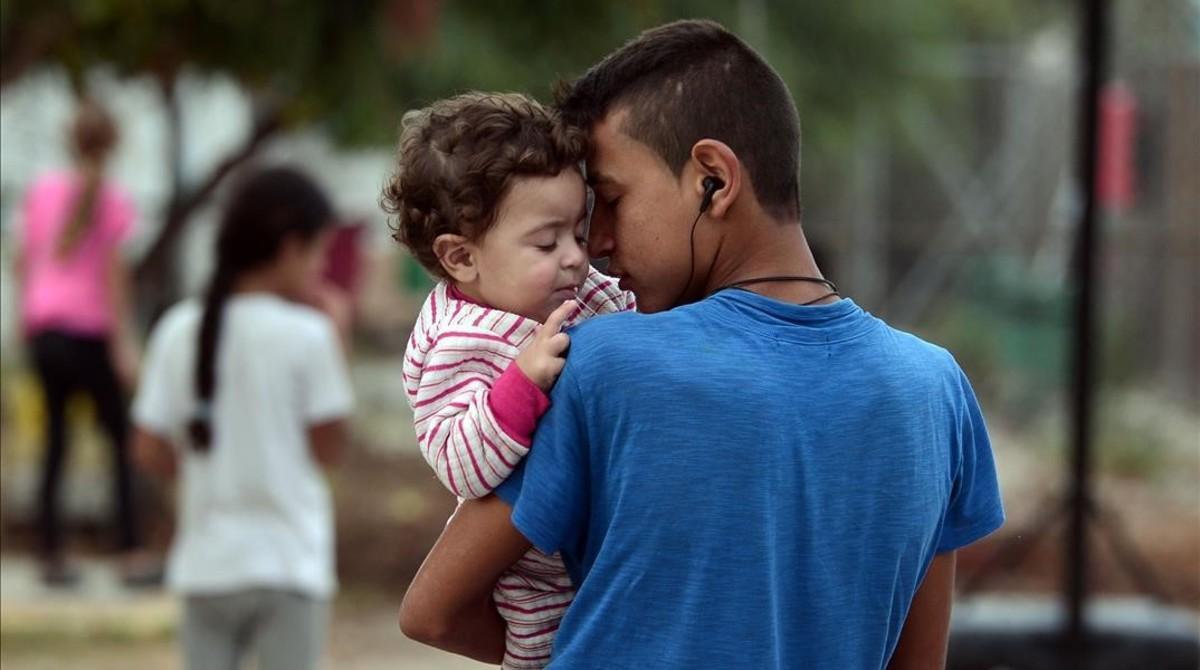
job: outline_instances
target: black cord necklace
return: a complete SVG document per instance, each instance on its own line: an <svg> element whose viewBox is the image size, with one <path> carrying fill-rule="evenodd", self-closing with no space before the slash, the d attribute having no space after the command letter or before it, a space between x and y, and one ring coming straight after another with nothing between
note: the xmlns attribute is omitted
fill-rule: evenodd
<svg viewBox="0 0 1200 670"><path fill-rule="evenodd" d="M800 306L810 306L832 297L840 297L839 290L833 282L823 278L803 275L777 275L773 276L754 277L729 283L716 289L713 294L729 289L746 290L744 286L752 284L782 282L804 282L823 285L829 288L829 292L815 299L800 304Z"/></svg>
<svg viewBox="0 0 1200 670"><path fill-rule="evenodd" d="M810 306L832 297L841 297L839 290L834 283L824 278L801 275L776 275L770 276L754 277L729 283L718 288L708 295L729 289L746 290L743 286L760 283L794 281L820 284L830 288L829 292L813 300L800 304L800 306ZM695 265L695 234L697 225L705 210L701 209L695 218L691 227L689 237L689 271L687 281L672 304L679 305L691 286L694 277Z"/></svg>

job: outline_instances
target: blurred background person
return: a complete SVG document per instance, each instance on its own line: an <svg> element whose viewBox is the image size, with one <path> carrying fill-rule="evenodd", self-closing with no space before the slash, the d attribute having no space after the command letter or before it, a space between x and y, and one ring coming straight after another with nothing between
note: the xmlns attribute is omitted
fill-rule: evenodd
<svg viewBox="0 0 1200 670"><path fill-rule="evenodd" d="M133 387L138 355L132 328L128 273L119 249L132 230L136 212L125 189L105 175L105 165L119 137L111 115L96 100L84 99L67 131L75 162L70 170L47 173L30 185L23 204L22 241L17 263L20 286L22 326L43 391L45 448L39 496L40 553L43 579L54 586L75 583L79 574L65 559L59 510L60 487L67 448L67 403L73 393L81 390L89 396L111 445L116 527L127 581L138 582L152 577L138 551L141 543L126 442L128 422L124 390Z"/></svg>
<svg viewBox="0 0 1200 670"><path fill-rule="evenodd" d="M332 206L315 184L296 171L279 167L254 174L237 189L219 225L215 266L203 303L188 300L168 310L153 332L135 406L135 452L149 471L168 476L182 471L178 526L169 559L168 584L185 598L180 638L188 669L234 670L248 651L256 647L263 670L300 670L318 666L325 636L328 602L335 590L332 502L320 467L334 464L343 448L352 396L336 324L321 312L301 303L326 304L325 292L318 288L333 221Z"/></svg>

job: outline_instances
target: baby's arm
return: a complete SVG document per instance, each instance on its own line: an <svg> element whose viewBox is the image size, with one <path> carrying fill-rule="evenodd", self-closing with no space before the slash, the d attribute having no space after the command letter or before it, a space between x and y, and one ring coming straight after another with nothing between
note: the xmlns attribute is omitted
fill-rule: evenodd
<svg viewBox="0 0 1200 670"><path fill-rule="evenodd" d="M561 370L569 338L558 330L572 306L565 303L547 321L518 356L517 346L500 336L485 330L447 333L438 338L423 367L413 405L419 447L441 482L455 495L469 499L484 496L506 479L529 449L537 421L550 404L546 394Z"/></svg>
<svg viewBox="0 0 1200 670"><path fill-rule="evenodd" d="M589 272L578 294L581 302L592 314L602 314L626 311L632 311L636 309L636 302L632 292L624 291L619 288L617 279L606 275L593 268L589 268Z"/></svg>
<svg viewBox="0 0 1200 670"><path fill-rule="evenodd" d="M528 450L534 425L548 404L544 394L521 373L515 362L518 351L508 343L488 342L487 348L471 348L467 338L496 336L484 333L464 334L460 337L446 338L428 356L414 404L414 415L419 447L441 482L454 494L463 498L476 498L487 494L510 474Z"/></svg>

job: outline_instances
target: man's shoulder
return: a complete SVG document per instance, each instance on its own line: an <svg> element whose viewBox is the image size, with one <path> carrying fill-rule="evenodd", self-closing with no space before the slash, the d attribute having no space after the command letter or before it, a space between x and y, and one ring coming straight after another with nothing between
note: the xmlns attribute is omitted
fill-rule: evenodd
<svg viewBox="0 0 1200 670"><path fill-rule="evenodd" d="M949 350L916 334L894 327L884 321L884 330L889 336L891 341L900 353L925 362L948 366L957 367L954 357Z"/></svg>
<svg viewBox="0 0 1200 670"><path fill-rule="evenodd" d="M564 375L575 379L586 386L596 384L624 386L645 375L647 370L658 369L668 362L677 350L673 345L681 335L670 312L647 314L632 312L622 312L594 317L566 330L571 339Z"/></svg>
<svg viewBox="0 0 1200 670"><path fill-rule="evenodd" d="M669 311L651 314L628 311L596 316L570 328L566 331L571 337L571 354L600 357L661 346L663 342L679 334L670 325L673 320Z"/></svg>
<svg viewBox="0 0 1200 670"><path fill-rule="evenodd" d="M916 383L918 379L925 379L932 388L943 388L956 398L960 395L963 385L967 383L965 373L953 353L946 348L913 333L886 325L881 331L885 337L881 346L881 353L886 354L890 366L904 370L911 383Z"/></svg>

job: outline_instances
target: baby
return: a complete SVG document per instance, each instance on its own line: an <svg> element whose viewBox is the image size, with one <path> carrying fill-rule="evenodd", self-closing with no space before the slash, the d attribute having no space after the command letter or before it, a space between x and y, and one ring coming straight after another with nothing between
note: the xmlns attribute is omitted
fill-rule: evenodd
<svg viewBox="0 0 1200 670"><path fill-rule="evenodd" d="M589 147L585 132L562 125L553 113L521 94L469 93L438 102L404 117L397 171L383 193L384 208L396 217L396 237L439 281L426 300L409 339L404 364L406 394L413 411L419 447L443 484L460 499L486 496L510 474L529 449L536 424L549 403L547 396L564 364L568 338L560 329L589 315L634 309L633 295L619 290L617 282L590 268L586 251L589 196L580 167ZM558 557L532 550L499 579L493 594L497 607L508 626L503 668L542 668L547 664L558 623L573 597L573 588Z"/></svg>

